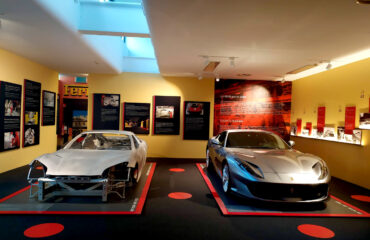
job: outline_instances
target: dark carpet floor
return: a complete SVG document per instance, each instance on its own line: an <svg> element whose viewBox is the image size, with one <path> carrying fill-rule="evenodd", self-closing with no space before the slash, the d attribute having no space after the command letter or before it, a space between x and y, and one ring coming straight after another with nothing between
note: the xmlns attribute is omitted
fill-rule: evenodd
<svg viewBox="0 0 370 240"><path fill-rule="evenodd" d="M97 216L61 215L0 215L0 239L29 239L22 234L28 228L35 225L45 223L59 223L65 226L61 233L44 239L126 239L130 238L141 239L173 239L177 240L184 239L259 239L316 239L309 236L304 235L296 229L301 224L315 224L331 229L335 234L334 239L370 239L370 218L292 217L223 216L208 189L194 162L174 159L157 160L157 165L142 215L138 216L113 216L109 215ZM26 186L27 166L0 174L0 199ZM350 194L368 195L370 191L334 178L332 186L332 193L351 204L369 212L370 208L369 204L351 199ZM185 200L177 200L169 198L168 194L173 192L184 192L192 194L192 198ZM169 168L184 168L185 172L170 172Z"/></svg>

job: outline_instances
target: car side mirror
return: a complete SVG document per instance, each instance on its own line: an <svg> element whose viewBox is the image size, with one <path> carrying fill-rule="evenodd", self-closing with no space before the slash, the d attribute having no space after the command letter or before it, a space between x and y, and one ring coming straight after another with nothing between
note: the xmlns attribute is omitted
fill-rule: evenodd
<svg viewBox="0 0 370 240"><path fill-rule="evenodd" d="M295 144L296 143L292 140L291 141L290 139L289 144L292 148Z"/></svg>
<svg viewBox="0 0 370 240"><path fill-rule="evenodd" d="M215 145L221 145L221 143L216 139L211 139L211 143Z"/></svg>

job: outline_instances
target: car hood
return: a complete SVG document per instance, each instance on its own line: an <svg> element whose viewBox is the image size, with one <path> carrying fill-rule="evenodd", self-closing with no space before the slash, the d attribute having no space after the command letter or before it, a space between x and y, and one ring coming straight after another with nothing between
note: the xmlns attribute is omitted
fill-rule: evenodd
<svg viewBox="0 0 370 240"><path fill-rule="evenodd" d="M131 158L131 150L90 150L68 149L63 149L51 154L46 154L36 159L47 167L46 175L56 175L79 176L92 176L101 175L105 169L123 162L129 162Z"/></svg>
<svg viewBox="0 0 370 240"><path fill-rule="evenodd" d="M276 173L280 174L289 173L294 173L298 174L307 173L312 173L312 166L318 162L320 162L325 165L325 164L319 157L309 154L305 154L295 150L291 149L284 150L274 149L252 149L232 148L228 148L227 151L234 156L242 160L252 163L256 165L261 169L263 173Z"/></svg>

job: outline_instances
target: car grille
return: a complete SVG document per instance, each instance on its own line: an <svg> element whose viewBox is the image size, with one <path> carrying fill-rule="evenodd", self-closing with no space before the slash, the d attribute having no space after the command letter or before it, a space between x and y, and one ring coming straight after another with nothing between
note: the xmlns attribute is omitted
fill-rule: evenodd
<svg viewBox="0 0 370 240"><path fill-rule="evenodd" d="M285 201L283 200L289 201L289 199L298 199L302 201L309 200L319 199L326 196L328 192L328 184L317 184L313 185L307 184L287 184L265 183L261 183L256 182L248 184L248 188L253 195L259 198L270 200L278 200Z"/></svg>

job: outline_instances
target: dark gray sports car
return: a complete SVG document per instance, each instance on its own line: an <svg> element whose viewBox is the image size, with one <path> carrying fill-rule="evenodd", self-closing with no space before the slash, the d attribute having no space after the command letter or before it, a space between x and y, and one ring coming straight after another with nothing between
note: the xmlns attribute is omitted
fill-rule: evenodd
<svg viewBox="0 0 370 240"><path fill-rule="evenodd" d="M209 140L206 152L206 157L207 167L214 167L217 173L222 179L222 186L225 193L233 192L245 197L260 200L282 202L319 202L327 199L330 179L330 174L326 163L318 157L310 154L305 154L291 148L293 141L289 145L277 135L268 131L250 130L229 130L223 132Z"/></svg>

